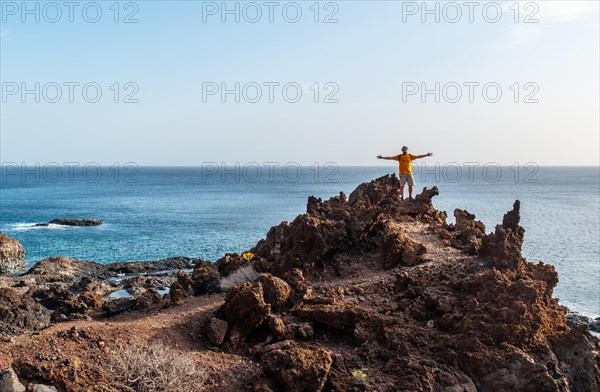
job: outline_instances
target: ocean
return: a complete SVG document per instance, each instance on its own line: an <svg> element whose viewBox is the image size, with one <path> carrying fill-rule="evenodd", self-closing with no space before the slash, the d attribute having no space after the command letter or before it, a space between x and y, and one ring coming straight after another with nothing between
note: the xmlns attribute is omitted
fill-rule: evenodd
<svg viewBox="0 0 600 392"><path fill-rule="evenodd" d="M270 227L305 212L307 199L311 195L328 198L342 191L348 195L356 186L397 169L394 163L384 167L340 167L330 164L302 167L292 163L255 163L228 167L209 163L201 167L138 167L132 164L101 167L97 165L51 164L43 166L28 166L6 163L1 167L0 190L0 231L20 241L26 249L28 267L47 256L60 255L106 263L125 261L154 260L174 256L199 257L214 261L227 252L244 252L265 236ZM501 167L495 164L444 165L415 166L415 195L425 186L438 186L441 194L433 200L436 209L448 211L449 221L453 221L452 211L456 208L467 209L486 225L486 231L491 232L517 199L521 200L521 223L525 229L524 255L531 261L540 260L556 266L560 280L554 294L572 310L593 317L600 317L600 171L598 167L539 167L532 165ZM97 227L34 226L60 217L102 219L105 223Z"/></svg>

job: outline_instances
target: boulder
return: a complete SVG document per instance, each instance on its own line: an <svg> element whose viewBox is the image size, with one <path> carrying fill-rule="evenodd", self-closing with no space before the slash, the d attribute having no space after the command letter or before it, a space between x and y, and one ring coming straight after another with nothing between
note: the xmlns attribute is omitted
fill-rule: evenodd
<svg viewBox="0 0 600 392"><path fill-rule="evenodd" d="M214 265L218 270L221 276L225 276L229 275L245 265L249 262L241 256L236 253L227 253L227 254L215 262Z"/></svg>
<svg viewBox="0 0 600 392"><path fill-rule="evenodd" d="M272 335L278 340L286 339L289 335L290 330L281 318L275 315L271 314L267 316L266 321L267 326Z"/></svg>
<svg viewBox="0 0 600 392"><path fill-rule="evenodd" d="M273 311L279 311L285 306L289 299L292 291L290 286L285 281L270 274L263 274L256 280L261 283L265 302L270 305Z"/></svg>
<svg viewBox="0 0 600 392"><path fill-rule="evenodd" d="M498 269L516 269L524 260L521 253L525 229L519 225L520 215L520 201L516 200L511 211L507 212L504 216L502 225L496 225L495 232L487 235L482 238L481 255L489 257L492 260L490 265Z"/></svg>
<svg viewBox="0 0 600 392"><path fill-rule="evenodd" d="M105 302L102 308L104 312L107 316L112 316L123 312L129 310L133 309L136 304L135 300L131 298L116 298Z"/></svg>
<svg viewBox="0 0 600 392"><path fill-rule="evenodd" d="M186 291L179 281L175 281L171 286L170 289L169 294L172 304L176 305L180 305L183 304L188 296Z"/></svg>
<svg viewBox="0 0 600 392"><path fill-rule="evenodd" d="M206 270L206 274L196 274L196 269L192 278L193 281L192 286L195 295L201 295L221 292L221 288L220 285L221 281L221 277L218 271L212 270ZM196 277L194 280L194 275Z"/></svg>
<svg viewBox="0 0 600 392"><path fill-rule="evenodd" d="M41 330L49 326L50 322L50 311L46 308L38 303L30 295L20 295L14 290L10 288L0 288L0 332L18 334L26 332L32 332Z"/></svg>
<svg viewBox="0 0 600 392"><path fill-rule="evenodd" d="M21 271L25 269L25 250L20 242L0 232L0 275L6 274L10 274Z"/></svg>
<svg viewBox="0 0 600 392"><path fill-rule="evenodd" d="M34 384L32 388L32 392L57 392L57 388L53 386L51 386L40 384Z"/></svg>
<svg viewBox="0 0 600 392"><path fill-rule="evenodd" d="M135 298L135 304L133 309L138 310L147 308L154 304L159 303L162 299L162 295L154 289L148 289L142 294Z"/></svg>
<svg viewBox="0 0 600 392"><path fill-rule="evenodd" d="M42 260L34 265L22 278L28 285L39 285L45 283L62 283L70 285L80 283L82 279L87 278L89 282L93 279L107 279L110 275L106 269L105 265L90 261L73 259L68 257L59 256L55 257L53 256Z"/></svg>
<svg viewBox="0 0 600 392"><path fill-rule="evenodd" d="M271 312L271 306L265 302L262 285L259 283L252 284L248 282L234 287L228 295L223 306L226 319L231 324L239 326L241 330L247 332L261 324Z"/></svg>
<svg viewBox="0 0 600 392"><path fill-rule="evenodd" d="M261 365L266 374L270 375L285 391L292 392L317 392L322 390L324 386L331 367L333 359L329 351L322 349L314 349L294 347L286 349L274 349L261 356Z"/></svg>
<svg viewBox="0 0 600 392"><path fill-rule="evenodd" d="M297 268L294 268L287 272L283 275L283 279L289 284L291 288L296 289L305 281L305 277L303 275L302 270L301 270Z"/></svg>
<svg viewBox="0 0 600 392"><path fill-rule="evenodd" d="M87 305L90 309L97 309L101 308L104 303L104 301L100 295L96 292L90 291L86 291L85 293L80 296L81 301Z"/></svg>
<svg viewBox="0 0 600 392"><path fill-rule="evenodd" d="M225 321L214 317L209 319L206 325L206 336L210 343L216 346L220 346L223 342L228 329L228 323Z"/></svg>
<svg viewBox="0 0 600 392"><path fill-rule="evenodd" d="M11 367L0 371L0 392L25 392L26 390L25 385L21 384L16 374Z"/></svg>
<svg viewBox="0 0 600 392"><path fill-rule="evenodd" d="M177 274L177 280L182 287L188 295L194 295L193 282L189 275L182 270L179 270Z"/></svg>
<svg viewBox="0 0 600 392"><path fill-rule="evenodd" d="M309 279L317 275L322 277L324 273L336 272L337 257L349 252L354 254L374 252L387 254L382 261L389 269L397 265L417 265L425 248L416 241L410 239L399 230L393 221L399 222L421 218L438 222L439 215L432 204L431 198L438 194L437 188L426 189L410 203L401 202L398 187L398 179L394 176L385 176L369 183L361 184L348 198L342 193L325 201L315 197L308 197L307 212L297 217L291 223L283 222L269 231L265 239L260 241L251 251L257 259L264 260L272 274L285 279L290 277L289 272L295 269L300 270L305 277ZM297 279L292 283L295 287L298 283Z"/></svg>

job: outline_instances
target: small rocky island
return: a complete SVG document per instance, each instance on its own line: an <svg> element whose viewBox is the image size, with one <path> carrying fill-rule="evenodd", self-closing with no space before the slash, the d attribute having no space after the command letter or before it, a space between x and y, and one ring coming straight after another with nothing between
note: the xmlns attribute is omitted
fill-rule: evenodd
<svg viewBox="0 0 600 392"><path fill-rule="evenodd" d="M38 223L34 226L48 226L51 224L69 226L97 226L103 224L103 221L96 219L76 219L58 218L44 223Z"/></svg>
<svg viewBox="0 0 600 392"><path fill-rule="evenodd" d="M22 276L0 278L0 387L10 385L12 391L42 383L59 391L133 391L152 384L159 391L402 391L600 391L600 342L583 325L567 324L567 311L552 294L559 278L552 264L527 262L521 252L525 229L520 224L520 204L518 200L490 233L470 212L455 209L456 224L446 223L447 214L432 207L438 188L426 189L411 202L400 200L396 176L385 176L359 186L348 198L343 193L326 201L310 196L306 213L270 229L265 238L244 254L227 254L213 264L199 259L180 259L171 272L161 273L168 266L148 264L148 273L142 273L145 263L105 265L60 257L43 260ZM128 298L112 299L107 295L120 286L133 294ZM133 367L133 363L157 369L151 376ZM169 284L169 294L161 294L156 287Z"/></svg>

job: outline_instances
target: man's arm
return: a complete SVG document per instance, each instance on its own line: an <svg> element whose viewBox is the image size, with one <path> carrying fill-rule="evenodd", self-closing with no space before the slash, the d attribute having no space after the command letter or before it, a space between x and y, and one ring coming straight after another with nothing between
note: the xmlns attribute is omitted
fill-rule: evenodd
<svg viewBox="0 0 600 392"><path fill-rule="evenodd" d="M415 159L418 159L431 156L433 155L430 151L429 153L421 155L417 155L416 154Z"/></svg>
<svg viewBox="0 0 600 392"><path fill-rule="evenodd" d="M377 159L392 160L396 159L395 158L395 156L390 157L386 157L379 155L378 154Z"/></svg>

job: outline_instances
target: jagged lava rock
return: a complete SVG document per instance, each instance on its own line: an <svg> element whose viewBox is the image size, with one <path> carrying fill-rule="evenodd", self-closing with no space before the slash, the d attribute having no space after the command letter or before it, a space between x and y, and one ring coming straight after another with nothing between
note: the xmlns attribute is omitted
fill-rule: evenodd
<svg viewBox="0 0 600 392"><path fill-rule="evenodd" d="M437 212L432 205L431 198L439 193L437 188L425 189L412 202L401 203L396 176L388 175L370 183L361 184L350 196L349 201L343 193L326 201L311 196L308 200L307 213L299 216L291 223L284 222L270 229L265 240L260 241L251 251L257 257L267 261L259 264L263 269L280 277L297 267L307 276L317 272L323 274L322 266L328 265L335 267L337 257L342 257L344 253L383 253L387 269L400 265L415 265L421 263L421 257L426 249L403 233L401 228L395 221L405 222L417 219L430 219L434 221L444 219L445 215Z"/></svg>
<svg viewBox="0 0 600 392"><path fill-rule="evenodd" d="M19 295L15 290L8 288L0 288L0 333L18 334L19 333L38 331L50 325L50 311L46 308L38 303L29 295Z"/></svg>
<svg viewBox="0 0 600 392"><path fill-rule="evenodd" d="M228 294L224 307L224 312L227 320L230 324L239 326L244 332L256 327L262 323L271 312L271 306L265 302L262 286L259 282L252 284L248 282L238 286L235 286Z"/></svg>
<svg viewBox="0 0 600 392"><path fill-rule="evenodd" d="M548 391L600 391L600 370L599 341L587 332L585 326L570 328L566 323L566 309L551 295L559 277L554 267L548 264L528 262L521 253L525 230L519 224L521 203L517 200L492 233L486 234L484 225L466 210L455 210L456 225L446 224L446 212L435 211L431 198L439 193L436 189L425 189L413 202L400 200L397 177L385 176L359 186L348 199L342 194L325 201L310 197L306 213L272 228L264 239L252 249L256 260L254 266L287 282L294 290L284 310L271 307L260 281L235 287L222 305L235 343L227 347L244 351L248 345L262 345L289 336L282 327L309 322L314 326L313 334L305 334L296 349L322 349L336 354L324 388L330 391L341 385L348 386L349 370L367 368L365 390L394 391L400 390L493 391L533 390ZM295 384L286 374L303 374L303 365L283 365L287 360L299 363L298 352L287 346L263 360L265 372L273 377L284 390L293 390Z"/></svg>

